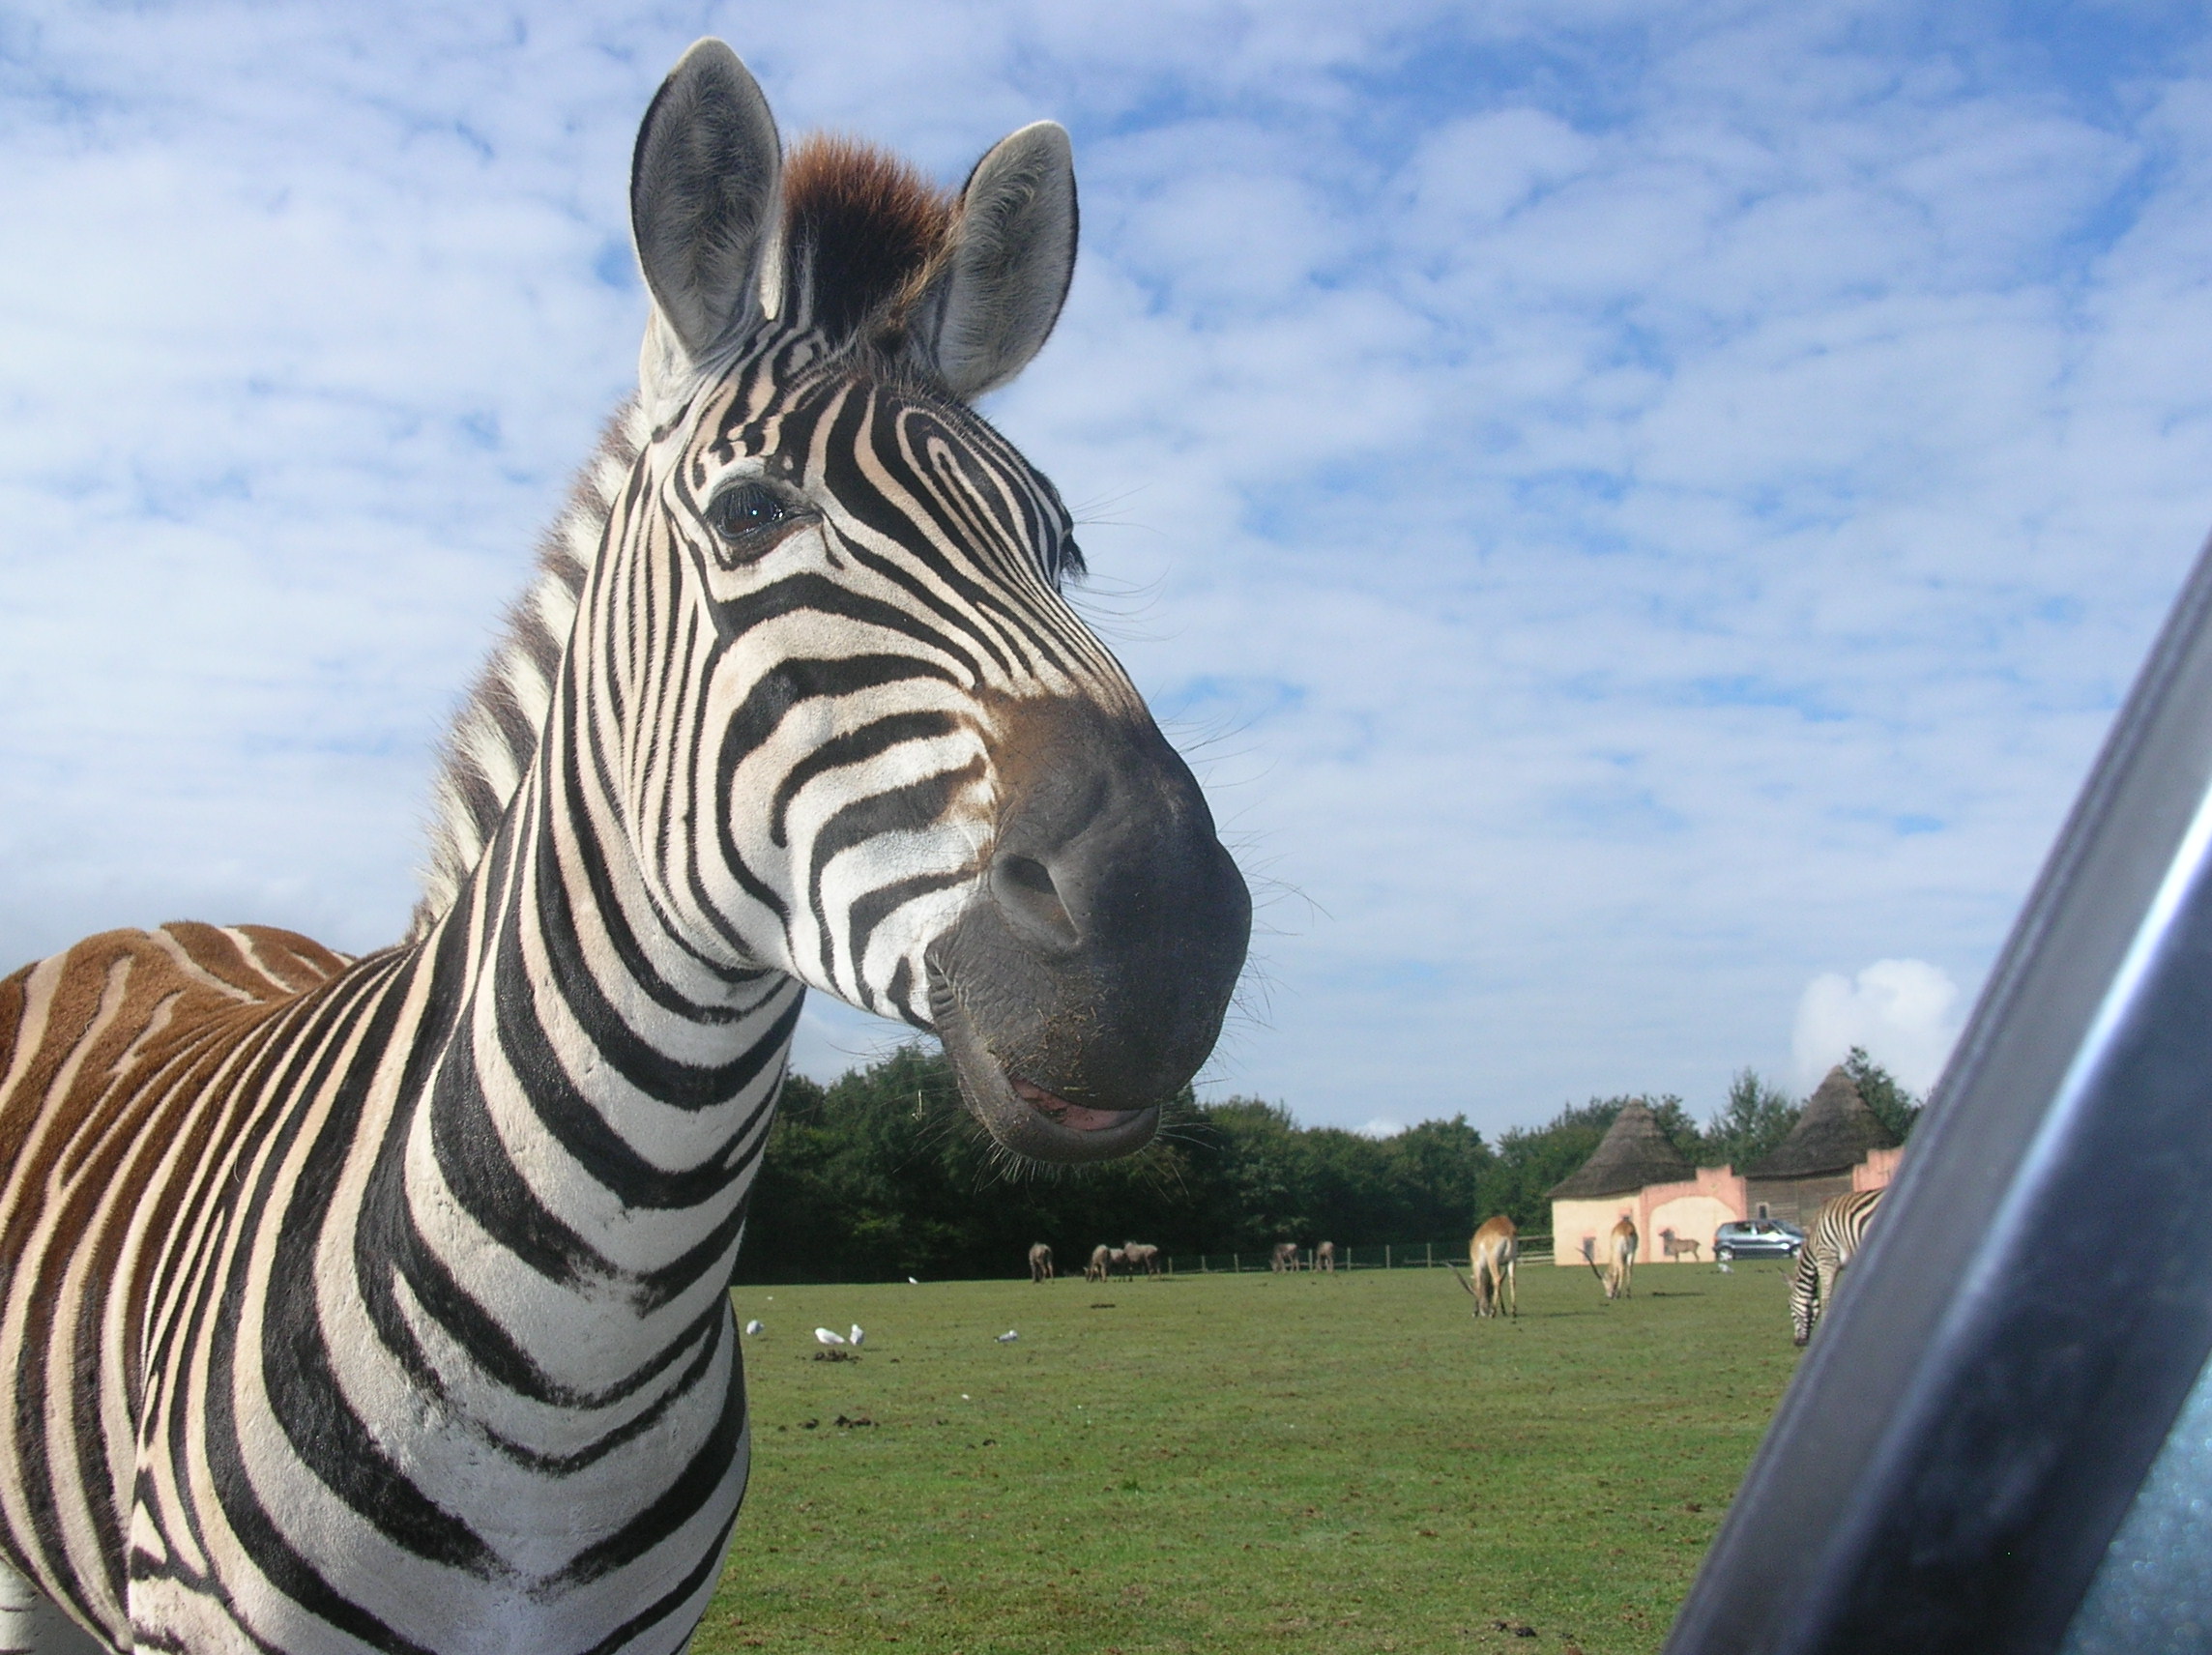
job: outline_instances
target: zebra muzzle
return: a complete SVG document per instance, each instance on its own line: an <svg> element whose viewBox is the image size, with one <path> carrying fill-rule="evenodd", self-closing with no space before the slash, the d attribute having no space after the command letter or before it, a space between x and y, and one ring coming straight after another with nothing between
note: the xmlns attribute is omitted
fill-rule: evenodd
<svg viewBox="0 0 2212 1655"><path fill-rule="evenodd" d="M1008 1070L980 1038L934 947L929 962L929 1000L937 1031L959 1084L964 1105L1003 1147L1032 1158L1060 1163L1079 1163L1115 1158L1138 1150L1153 1137L1161 1114L1157 1106L1124 1110L1098 1109L1072 1102Z"/></svg>

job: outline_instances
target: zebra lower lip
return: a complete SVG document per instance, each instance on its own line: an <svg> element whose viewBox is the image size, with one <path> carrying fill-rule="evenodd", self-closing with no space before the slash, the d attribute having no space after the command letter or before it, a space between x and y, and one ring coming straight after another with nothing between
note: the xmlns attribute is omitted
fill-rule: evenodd
<svg viewBox="0 0 2212 1655"><path fill-rule="evenodd" d="M1048 1117L1061 1126L1073 1130L1087 1132L1103 1130L1127 1124L1142 1111L1103 1111L1073 1104L1018 1076L1009 1074L1008 1079L1015 1093L1034 1110Z"/></svg>
<svg viewBox="0 0 2212 1655"><path fill-rule="evenodd" d="M964 1105L1003 1147L1036 1160L1062 1163L1091 1162L1128 1154L1143 1147L1153 1135L1160 1116L1157 1107L1120 1111L1098 1110L1075 1104L1015 1074L978 1037L939 959L928 959L929 1002L937 1030L959 1085Z"/></svg>

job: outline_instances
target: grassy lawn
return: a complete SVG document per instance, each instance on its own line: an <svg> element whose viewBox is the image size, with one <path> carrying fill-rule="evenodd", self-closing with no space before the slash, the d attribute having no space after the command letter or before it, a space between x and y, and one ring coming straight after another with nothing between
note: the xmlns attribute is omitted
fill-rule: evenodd
<svg viewBox="0 0 2212 1655"><path fill-rule="evenodd" d="M1793 1365L1781 1265L1641 1269L1634 1300L1607 1305L1587 1270L1525 1267L1519 1322L1473 1322L1468 1297L1442 1269L1315 1277L1219 1276L1091 1286L1081 1281L739 1289L738 1315L769 1325L745 1346L755 1431L752 1481L724 1582L692 1648L854 1651L890 1644L967 1655L1011 1652L1581 1650L1595 1655L1656 1650ZM813 1327L868 1329L859 1362L814 1361Z"/></svg>

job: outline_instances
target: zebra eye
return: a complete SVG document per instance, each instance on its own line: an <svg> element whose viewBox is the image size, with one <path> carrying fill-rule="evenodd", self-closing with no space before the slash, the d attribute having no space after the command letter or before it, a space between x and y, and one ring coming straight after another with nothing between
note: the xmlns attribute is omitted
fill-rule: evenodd
<svg viewBox="0 0 2212 1655"><path fill-rule="evenodd" d="M776 532L798 515L788 502L764 483L748 480L724 489L708 504L704 515L722 542L722 562L731 566L763 557L782 537Z"/></svg>

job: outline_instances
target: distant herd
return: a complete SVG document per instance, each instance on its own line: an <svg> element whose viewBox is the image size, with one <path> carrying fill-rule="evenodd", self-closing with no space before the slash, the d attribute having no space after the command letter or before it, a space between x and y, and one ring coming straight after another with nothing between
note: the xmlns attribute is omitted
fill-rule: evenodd
<svg viewBox="0 0 2212 1655"><path fill-rule="evenodd" d="M1858 1248L1878 1201L1878 1192L1854 1192L1826 1203L1818 1214L1807 1243L1794 1260L1791 1304L1794 1341L1805 1345L1841 1273ZM1520 1248L1516 1225L1502 1213L1484 1220L1470 1241L1470 1273L1458 1279L1475 1300L1474 1314L1479 1318L1518 1317L1516 1270ZM1584 1240L1581 1253L1609 1300L1629 1298L1641 1238L1633 1221L1623 1214L1613 1226L1601 1257L1594 1239ZM1095 1245L1082 1273L1087 1282L1163 1273L1163 1257L1158 1246L1131 1241L1120 1247ZM1269 1257L1270 1271L1280 1273L1306 1270L1333 1273L1338 1265L1334 1241L1322 1240L1307 1254L1293 1240L1275 1242ZM1028 1260L1032 1283L1051 1282L1056 1276L1052 1247L1040 1241L1030 1248ZM1700 1258L1700 1244L1662 1230L1661 1240L1669 1261Z"/></svg>

